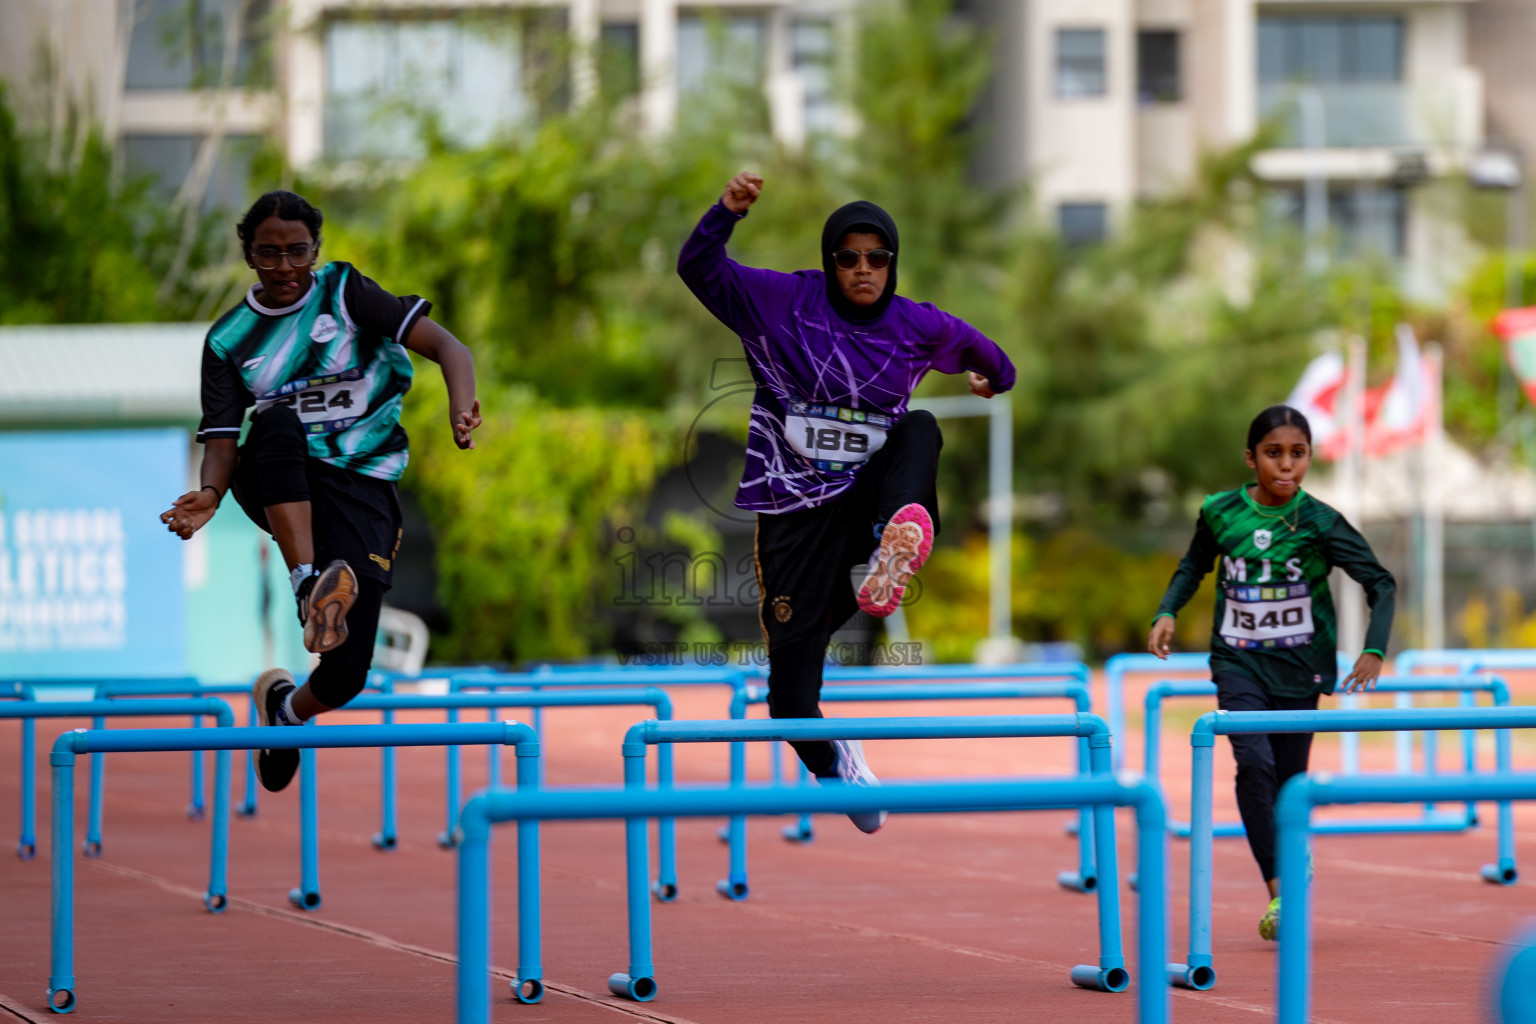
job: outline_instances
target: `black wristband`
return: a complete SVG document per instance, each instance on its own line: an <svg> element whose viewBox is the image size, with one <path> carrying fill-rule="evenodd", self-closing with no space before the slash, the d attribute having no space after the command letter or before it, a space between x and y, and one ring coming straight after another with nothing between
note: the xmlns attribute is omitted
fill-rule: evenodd
<svg viewBox="0 0 1536 1024"><path fill-rule="evenodd" d="M203 485L199 490L213 490L216 496L216 501L221 506L223 494L215 485Z"/></svg>

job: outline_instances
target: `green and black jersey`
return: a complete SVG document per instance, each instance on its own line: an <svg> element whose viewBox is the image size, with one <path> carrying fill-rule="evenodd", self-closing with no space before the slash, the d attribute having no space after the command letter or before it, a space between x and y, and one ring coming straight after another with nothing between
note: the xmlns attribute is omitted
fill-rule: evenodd
<svg viewBox="0 0 1536 1024"><path fill-rule="evenodd" d="M246 409L255 404L258 411L275 404L291 405L305 427L311 456L328 464L380 480L398 480L408 463L408 441L399 421L403 396L411 387L413 368L403 342L416 322L430 311L430 303L416 296L394 297L346 262L332 262L317 271L305 297L283 310L264 307L255 300L256 285L241 304L217 320L206 338L202 370L202 417L197 440L224 437L238 439Z"/></svg>
<svg viewBox="0 0 1536 1024"><path fill-rule="evenodd" d="M1236 671L1253 678L1274 696L1301 697L1333 691L1337 675L1337 621L1328 578L1331 569L1338 566L1364 587L1371 613L1364 649L1384 655L1395 608L1395 580L1375 557L1364 537L1336 510L1302 491L1283 507L1260 506L1244 488L1206 497L1190 547L1180 562L1157 613L1175 615L1195 593L1206 574L1220 561L1211 647L1211 671Z"/></svg>

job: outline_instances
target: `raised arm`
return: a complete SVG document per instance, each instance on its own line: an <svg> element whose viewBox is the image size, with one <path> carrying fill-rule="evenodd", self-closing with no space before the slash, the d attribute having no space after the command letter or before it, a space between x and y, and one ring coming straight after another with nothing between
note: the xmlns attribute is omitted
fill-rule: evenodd
<svg viewBox="0 0 1536 1024"><path fill-rule="evenodd" d="M477 447L471 433L482 424L476 391L473 356L469 349L441 325L424 316L416 320L405 340L406 347L439 365L448 391L450 423L454 432L455 442L460 449L473 449Z"/></svg>
<svg viewBox="0 0 1536 1024"><path fill-rule="evenodd" d="M933 361L934 369L944 373L971 372L971 391L987 398L1011 390L1015 383L1016 373L1010 359L997 344L966 322L945 312L935 310L942 323L943 338Z"/></svg>
<svg viewBox="0 0 1536 1024"><path fill-rule="evenodd" d="M679 253L678 273L696 297L716 318L739 334L750 334L761 321L758 311L761 303L782 303L792 299L796 285L793 275L742 266L726 256L725 247L735 226L761 194L763 180L760 176L744 172L731 180L719 202L707 211Z"/></svg>

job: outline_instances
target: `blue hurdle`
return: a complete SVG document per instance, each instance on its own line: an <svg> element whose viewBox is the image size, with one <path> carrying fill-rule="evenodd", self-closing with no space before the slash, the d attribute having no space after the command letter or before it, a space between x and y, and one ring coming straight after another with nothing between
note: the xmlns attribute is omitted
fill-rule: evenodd
<svg viewBox="0 0 1536 1024"><path fill-rule="evenodd" d="M1384 676L1379 678L1373 693L1489 693L1495 706L1509 706L1508 688L1501 678L1484 675L1458 675L1454 676ZM1161 712L1163 702L1170 697L1214 697L1217 689L1213 683L1199 680L1163 680L1148 688L1145 700L1145 774L1152 780L1160 780ZM1314 830L1318 834L1345 832L1452 832L1463 831L1477 824L1475 813L1438 813L1426 808L1425 815L1416 819L1367 819L1357 822L1326 821L1318 823ZM1218 838L1240 837L1246 834L1241 821L1214 822L1213 835ZM1190 822L1178 820L1170 811L1169 828L1176 837L1189 838ZM1466 769L1469 773L1476 771L1475 748L1468 745ZM1434 764L1426 761L1425 774L1435 774Z"/></svg>
<svg viewBox="0 0 1536 1024"><path fill-rule="evenodd" d="M212 716L223 727L233 726L233 713L227 703L215 698L171 700L113 701L109 700L49 701L23 700L0 703L0 719L20 719L22 723L22 762L20 778L21 815L21 835L17 846L18 857L24 861L34 859L36 851L35 821L35 719L92 717L94 729L105 729L108 717L144 717L172 715ZM102 846L104 758L97 755L92 757L89 820L87 837L81 846L87 857L99 856Z"/></svg>
<svg viewBox="0 0 1536 1024"><path fill-rule="evenodd" d="M1278 869L1284 898L1283 922L1279 937L1277 1013L1279 1024L1305 1024L1310 1020L1311 905L1311 887L1307 867L1308 836L1312 807L1330 804L1497 801L1502 809L1511 801L1536 799L1536 774L1512 774L1502 771L1498 774L1466 777L1424 776L1362 778L1336 777L1330 773L1296 776L1283 787L1276 808ZM1513 980L1529 983L1535 968L1526 950L1523 958L1523 976ZM1527 1009L1536 1006L1527 988L1518 1003ZM1509 1024L1531 1020L1530 1016L1506 1017ZM1464 728L1460 721L1444 728Z"/></svg>
<svg viewBox="0 0 1536 1024"><path fill-rule="evenodd" d="M228 903L226 878L230 793L230 750L297 749L310 756L318 748L502 744L517 747L519 788L530 789L538 785L533 763L539 756L539 746L530 727L518 722L365 726L251 727L207 729L78 730L59 736L50 755L53 776L52 925L50 973L47 996L50 1008L59 1013L70 1013L77 1004L74 969L74 769L78 754L216 750L213 831L210 855L210 880L204 903L212 913L222 912ZM532 912L537 919L538 822L520 823L518 839L520 890L536 902ZM305 876L318 893L318 865L306 853ZM533 955L537 960L539 937L536 931L530 936Z"/></svg>
<svg viewBox="0 0 1536 1024"><path fill-rule="evenodd" d="M831 685L823 687L819 700L824 703L1004 699L1008 700L1071 699L1079 713L1091 712L1091 700L1087 682L1074 679L1058 682ZM1092 821L1089 809L1080 807L1077 832L1079 852L1078 870L1058 872L1057 881L1063 888L1084 893L1093 891L1098 882L1094 867ZM767 687L750 684L739 689L731 701L730 718L744 721L749 706L767 702ZM731 781L734 786L747 783L744 745L736 742L731 749ZM784 827L782 835L792 842L810 842L814 837L810 816L804 814L797 824ZM1087 737L1079 737L1077 747L1078 773L1085 776L1090 770L1091 756ZM745 818L733 818L724 833L731 843L745 843ZM731 899L745 899L749 891L744 880L739 892L733 885L722 893ZM798 779L802 785L809 783L810 775L801 763ZM776 743L770 748L777 752L781 745Z"/></svg>
<svg viewBox="0 0 1536 1024"><path fill-rule="evenodd" d="M1497 707L1489 708L1360 709L1307 711L1215 712L1203 715L1192 730L1192 821L1190 855L1190 909L1188 962L1168 964L1169 981L1182 987L1204 990L1214 986L1216 976L1211 957L1212 883L1212 769L1214 744L1218 735L1269 733L1484 729L1496 729L1496 769L1501 775L1511 772L1510 728L1536 728L1536 707ZM1479 872L1486 882L1507 885L1519 880L1515 854L1512 808L1507 801L1498 803L1498 863L1483 866Z"/></svg>
<svg viewBox="0 0 1536 1024"><path fill-rule="evenodd" d="M1127 735L1125 717L1126 713L1124 692L1125 676L1131 673L1158 673L1209 670L1209 653L1170 653L1165 660L1148 653L1122 653L1111 656L1106 662L1104 668L1106 691L1106 717L1114 735L1123 737ZM1114 762L1115 770L1123 769L1123 751L1116 749Z"/></svg>
<svg viewBox="0 0 1536 1024"><path fill-rule="evenodd" d="M1111 806L1134 806L1138 824L1138 850L1148 881L1139 897L1138 948L1143 979L1137 997L1139 1020L1145 1024L1160 1024L1168 1019L1168 989L1155 970L1167 942L1164 811L1157 788L1142 780L1103 776L1085 780L898 784L878 788L714 787L680 790L569 790L525 793L496 788L476 793L464 807L458 893L458 1024L485 1024L489 1021L490 895L488 844L494 822L624 818L630 878L649 874L643 823L649 817L868 812L881 809L902 812L936 813L1067 808L1091 804L1112 818ZM649 902L631 883L629 928L630 960L627 972L610 976L607 987L616 994L641 1001L654 999L658 991L652 959ZM834 727L811 730L815 738L854 738L853 719L834 722L787 720L791 725L822 725ZM525 929L524 907L538 907L537 899L519 901L520 933ZM739 730L756 729L759 723L721 723ZM774 730L773 737L811 735L792 730ZM516 984L523 999L523 976L521 967ZM627 755L626 762L642 760L643 753ZM918 720L895 720L908 727ZM696 723L672 723L667 729Z"/></svg>
<svg viewBox="0 0 1536 1024"><path fill-rule="evenodd" d="M707 722L643 722L629 729L623 746L626 788L644 788L646 747L681 743L732 743L801 740L1082 737L1088 742L1094 774L1109 773L1111 739L1106 723L1095 714L1082 713L1066 715L982 716L935 718L805 719ZM1117 859L1113 813L1107 805L1097 805L1093 811L1096 858L1099 872L1098 917L1101 950L1099 967L1074 967L1072 980L1080 986L1120 992L1129 982L1121 949ZM716 885L725 896L747 887L745 844L734 847L730 876ZM633 933L636 906L637 864L631 849L630 900ZM645 930L649 933L649 907L644 908ZM647 954L636 962L650 962Z"/></svg>
<svg viewBox="0 0 1536 1024"><path fill-rule="evenodd" d="M672 720L672 705L668 694L654 686L636 689L582 690L554 692L501 692L436 695L417 694L365 695L353 699L344 709L351 711L383 711L386 725L393 724L396 710L447 710L450 722L457 722L460 709L488 709L494 722L496 710L515 708L642 706L655 708L657 719ZM664 903L674 900L678 892L675 845L675 824L670 818L658 822L659 874L653 890ZM462 771L459 747L447 747L447 827L436 839L444 849L458 845L458 813L462 800ZM384 851L397 845L396 811L397 801L394 757L385 758L381 831L373 836L373 846ZM669 788L674 782L673 760L670 749L658 760L658 784ZM488 786L501 784L499 748L488 747ZM394 748L385 747L384 752L392 755Z"/></svg>

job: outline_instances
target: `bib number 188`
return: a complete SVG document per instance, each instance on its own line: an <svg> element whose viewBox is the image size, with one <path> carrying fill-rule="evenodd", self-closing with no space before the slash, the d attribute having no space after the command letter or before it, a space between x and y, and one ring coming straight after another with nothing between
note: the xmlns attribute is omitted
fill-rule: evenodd
<svg viewBox="0 0 1536 1024"><path fill-rule="evenodd" d="M867 453L869 449L869 435L860 433L848 432L835 428L817 428L806 426L805 448L830 452L843 451L860 454Z"/></svg>

